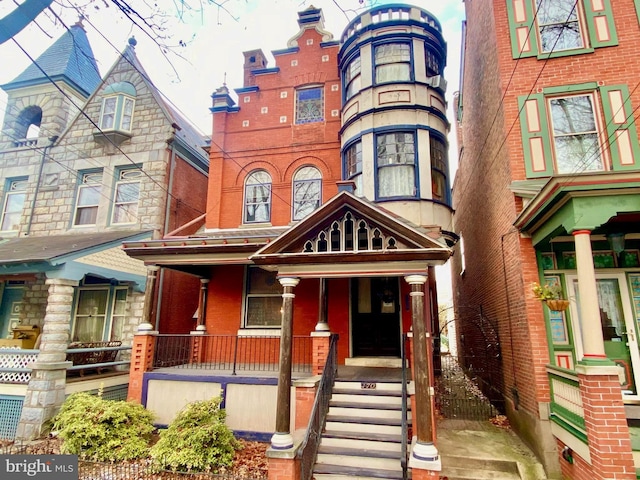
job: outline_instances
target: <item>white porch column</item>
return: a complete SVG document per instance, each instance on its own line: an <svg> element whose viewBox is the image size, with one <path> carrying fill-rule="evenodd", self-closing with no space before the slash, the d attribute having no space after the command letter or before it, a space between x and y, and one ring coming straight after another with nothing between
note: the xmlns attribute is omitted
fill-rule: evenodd
<svg viewBox="0 0 640 480"><path fill-rule="evenodd" d="M595 272L589 230L578 230L573 232L575 246L577 273L579 288L579 299L578 306L580 313L580 317L583 348L583 363L594 362L599 363L606 360L597 291Z"/></svg>

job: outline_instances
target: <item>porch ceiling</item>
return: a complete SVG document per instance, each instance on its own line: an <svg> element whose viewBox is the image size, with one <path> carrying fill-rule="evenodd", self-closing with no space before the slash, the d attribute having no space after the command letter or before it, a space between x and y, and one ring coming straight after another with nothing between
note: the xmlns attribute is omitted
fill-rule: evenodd
<svg viewBox="0 0 640 480"><path fill-rule="evenodd" d="M534 245L559 235L585 229L594 232L601 232L609 222L616 217L640 212L640 172L599 172L591 174L553 176L540 191L525 207L514 223L521 232L531 235Z"/></svg>

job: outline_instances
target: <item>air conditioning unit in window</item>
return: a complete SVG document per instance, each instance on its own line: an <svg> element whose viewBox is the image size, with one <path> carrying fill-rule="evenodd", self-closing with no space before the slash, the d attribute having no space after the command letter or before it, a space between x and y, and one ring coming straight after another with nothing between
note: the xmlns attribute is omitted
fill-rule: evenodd
<svg viewBox="0 0 640 480"><path fill-rule="evenodd" d="M429 77L428 82L431 87L442 90L443 92L446 91L447 85L447 83L443 76L439 75L431 77Z"/></svg>

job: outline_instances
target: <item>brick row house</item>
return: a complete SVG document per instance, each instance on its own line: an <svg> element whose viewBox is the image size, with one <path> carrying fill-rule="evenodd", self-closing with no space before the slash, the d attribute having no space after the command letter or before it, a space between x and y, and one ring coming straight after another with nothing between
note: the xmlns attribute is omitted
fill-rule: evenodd
<svg viewBox="0 0 640 480"><path fill-rule="evenodd" d="M68 356L67 347L122 347L106 356L122 370L100 381L113 398L126 396L131 339L152 297L156 296L163 312L175 322L189 321L197 308L198 279L169 270L158 279L157 290L145 290L147 272L142 262L126 256L120 247L124 240L158 238L205 211L208 165L207 140L162 97L136 58L134 38L102 79L82 24L73 25L20 75L2 86L8 98L0 141L0 238L0 403L0 438L33 439L71 391L96 389L99 384L79 377L76 364L83 360ZM93 364L105 361L93 356Z"/></svg>
<svg viewBox="0 0 640 480"><path fill-rule="evenodd" d="M312 7L298 14L299 30L282 50L272 51L276 66L270 66L262 49L244 52L244 84L232 93L225 84L212 94L213 126L206 214L196 234L124 242L124 252L151 267L189 273L202 284L196 323L183 323L184 335L167 336L169 326L161 323L156 330L136 336L140 361L132 366L129 395L160 415L160 423L168 423L180 406L193 399L222 394L227 410L227 423L238 433L270 441L277 460L293 459L300 442L294 432L306 428L315 390L332 338L337 338L337 365L400 365L403 336L413 329L415 367L414 428L418 438L412 458L415 476L439 469L439 458L433 442L433 411L427 359L433 321L437 322L434 268L448 260L454 240L447 156L449 123L446 117L444 69L447 49L439 22L425 10L405 4L374 8L354 18L337 41L324 29L321 10ZM343 465L324 466L335 474ZM271 464L270 471L291 466ZM271 368L272 376L255 371Z"/></svg>
<svg viewBox="0 0 640 480"><path fill-rule="evenodd" d="M640 463L640 446L636 441L640 415L640 353L638 345L638 320L640 316L640 148L636 121L639 104L637 46L640 39L640 2L629 0L496 0L488 2L465 1L466 15L462 61L462 83L458 98L459 167L453 189L457 233L461 240L452 260L459 346L466 354L484 352L487 341L474 325L474 312L482 311L499 335L501 356L493 359L494 385L506 400L506 408L511 424L544 462L548 474L573 479L596 478L635 478ZM531 284L559 284L569 307L560 310L534 297Z"/></svg>

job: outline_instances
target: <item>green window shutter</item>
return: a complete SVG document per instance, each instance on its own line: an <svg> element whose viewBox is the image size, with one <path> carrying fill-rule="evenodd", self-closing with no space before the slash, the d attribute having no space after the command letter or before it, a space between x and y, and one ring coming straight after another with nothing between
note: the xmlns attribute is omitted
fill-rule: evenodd
<svg viewBox="0 0 640 480"><path fill-rule="evenodd" d="M622 170L637 169L640 164L640 147L629 92L627 85L615 85L611 86L603 86L599 88L601 95L606 127L606 138L610 148L613 170Z"/></svg>
<svg viewBox="0 0 640 480"><path fill-rule="evenodd" d="M591 0L584 0L584 8L586 20L591 46L595 48L618 45L618 41L610 0L601 0L597 2L602 7L598 10L594 9L594 2Z"/></svg>
<svg viewBox="0 0 640 480"><path fill-rule="evenodd" d="M520 120L525 160L525 166L527 178L547 177L553 175L553 167L551 141L547 117L545 99L543 94L533 94L529 95L520 96L518 100L520 115Z"/></svg>
<svg viewBox="0 0 640 480"><path fill-rule="evenodd" d="M506 0L508 13L512 51L513 58L522 58L526 57L537 56L538 52L538 37L534 20L534 13L531 0Z"/></svg>
<svg viewBox="0 0 640 480"><path fill-rule="evenodd" d="M639 24L640 22L640 0L634 0L636 11L638 18Z"/></svg>

